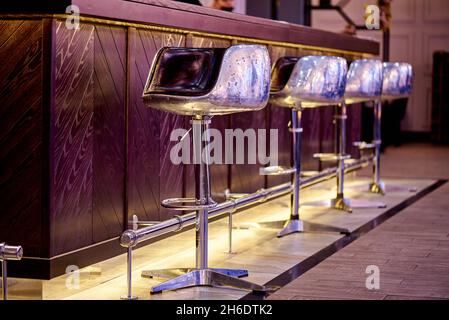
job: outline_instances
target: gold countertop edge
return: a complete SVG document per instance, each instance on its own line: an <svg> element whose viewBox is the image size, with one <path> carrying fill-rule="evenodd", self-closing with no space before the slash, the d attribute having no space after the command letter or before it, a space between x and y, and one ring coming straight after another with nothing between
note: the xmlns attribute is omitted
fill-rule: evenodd
<svg viewBox="0 0 449 320"><path fill-rule="evenodd" d="M250 42L251 43L264 44L268 46L275 46L298 49L331 53L354 56L366 58L372 58L377 56L370 53L338 49L286 42L237 36L206 32L180 28L148 24L123 21L119 20L119 21L102 18L96 18L82 15L79 17L81 22L85 22L118 26L127 27L131 27L162 32L213 38L232 41ZM70 16L67 14L0 14L0 18L16 19L25 18L29 19L32 18L51 18L61 20L67 19Z"/></svg>

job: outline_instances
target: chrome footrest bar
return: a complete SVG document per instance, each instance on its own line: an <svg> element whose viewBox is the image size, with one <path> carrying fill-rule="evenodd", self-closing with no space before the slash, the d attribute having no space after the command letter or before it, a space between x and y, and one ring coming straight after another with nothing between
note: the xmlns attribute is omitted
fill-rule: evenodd
<svg viewBox="0 0 449 320"><path fill-rule="evenodd" d="M242 198L248 195L248 193L233 193L229 190L231 189L226 189L224 192L225 199L228 200L233 200Z"/></svg>
<svg viewBox="0 0 449 320"><path fill-rule="evenodd" d="M194 198L170 198L172 199L168 199L162 200L162 206L168 209L181 211L204 210L208 210L213 208L217 206L217 203L212 200L208 201L212 203L206 204L198 204L196 199ZM188 204L191 203L193 204Z"/></svg>
<svg viewBox="0 0 449 320"><path fill-rule="evenodd" d="M342 155L330 153L317 153L313 155L313 157L318 159L321 161L336 161L352 159L350 154L346 154Z"/></svg>
<svg viewBox="0 0 449 320"><path fill-rule="evenodd" d="M260 168L259 171L260 175L275 176L290 175L295 173L297 169L293 168L286 167L280 166L273 166L269 167Z"/></svg>

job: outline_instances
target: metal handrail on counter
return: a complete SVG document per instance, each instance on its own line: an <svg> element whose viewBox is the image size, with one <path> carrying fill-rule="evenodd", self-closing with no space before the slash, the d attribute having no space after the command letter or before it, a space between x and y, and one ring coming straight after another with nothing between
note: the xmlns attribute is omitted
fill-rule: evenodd
<svg viewBox="0 0 449 320"><path fill-rule="evenodd" d="M128 295L121 298L126 299L135 299L138 297L132 296L132 289L131 285L132 279L132 248L143 242L173 232L181 231L186 226L194 225L196 216L194 211L185 215L179 216L136 230L129 229L123 232L120 238L120 246L127 248L127 275ZM220 203L209 211L208 218L213 218L227 213L231 216L237 211L249 206L264 202L290 193L292 189L292 183L284 183L267 189L263 188L251 194L243 195L237 199L233 199ZM332 167L319 172L313 175L307 176L301 179L300 187L303 189L326 181L335 177L338 171L338 167ZM369 165L373 160L373 156L367 156L346 165L345 173L356 171ZM232 219L229 219L229 235L231 238L232 223Z"/></svg>

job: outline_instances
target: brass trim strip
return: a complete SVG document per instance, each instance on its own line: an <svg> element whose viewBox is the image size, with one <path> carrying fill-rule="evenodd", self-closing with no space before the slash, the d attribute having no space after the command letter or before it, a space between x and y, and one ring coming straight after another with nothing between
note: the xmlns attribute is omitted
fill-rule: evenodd
<svg viewBox="0 0 449 320"><path fill-rule="evenodd" d="M317 46L298 44L287 42L269 40L228 35L212 33L172 27L166 27L162 26L113 20L101 18L96 18L85 16L80 16L80 21L94 23L137 28L162 32L182 34L185 35L190 34L194 36L214 38L233 41L238 41L261 44L307 50L324 52L368 58L376 57L375 55L368 53L329 48ZM13 18L17 19L24 18L44 18L67 19L68 14L52 14L30 15L8 15L2 14L0 18Z"/></svg>

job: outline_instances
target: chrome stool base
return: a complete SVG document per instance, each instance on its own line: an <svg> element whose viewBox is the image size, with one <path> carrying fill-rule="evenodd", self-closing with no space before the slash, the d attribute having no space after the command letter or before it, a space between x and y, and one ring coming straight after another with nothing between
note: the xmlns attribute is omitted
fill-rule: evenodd
<svg viewBox="0 0 449 320"><path fill-rule="evenodd" d="M291 219L286 222L283 229L278 233L277 237L282 237L286 235L294 233L309 232L328 232L346 234L350 233L348 229L332 226L314 223L309 222L295 219Z"/></svg>
<svg viewBox="0 0 449 320"><path fill-rule="evenodd" d="M199 269L193 268L175 268L171 269L164 269L156 270L142 271L141 276L145 278L159 278L166 279L173 278L189 273ZM239 278L248 276L248 271L243 269L232 269L212 268L207 269L230 276Z"/></svg>
<svg viewBox="0 0 449 320"><path fill-rule="evenodd" d="M295 219L294 217L290 219L285 221L273 221L263 222L257 223L260 227L277 229L281 228L281 231L278 232L277 237L280 238L294 233L311 232L328 232L345 234L349 234L350 232L348 229L327 225L309 222L299 219Z"/></svg>
<svg viewBox="0 0 449 320"><path fill-rule="evenodd" d="M252 291L256 293L264 293L268 291L268 288L264 286L255 284L224 273L218 272L215 270L224 270L226 269L192 269L188 272L151 288L151 294L161 293L162 291L173 290L197 286L227 287L243 290ZM226 270L226 271L232 274L233 270ZM274 291L274 288L270 289Z"/></svg>
<svg viewBox="0 0 449 320"><path fill-rule="evenodd" d="M354 199L349 199L342 197L338 197L330 200L325 200L313 202L305 203L301 206L310 207L316 207L331 208L349 213L353 213L353 209L364 209L375 208L379 209L387 207L385 203L381 202L364 200Z"/></svg>

